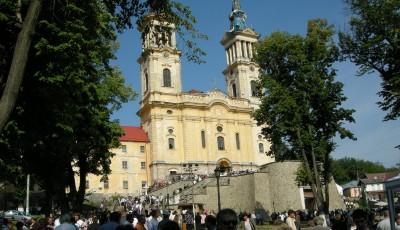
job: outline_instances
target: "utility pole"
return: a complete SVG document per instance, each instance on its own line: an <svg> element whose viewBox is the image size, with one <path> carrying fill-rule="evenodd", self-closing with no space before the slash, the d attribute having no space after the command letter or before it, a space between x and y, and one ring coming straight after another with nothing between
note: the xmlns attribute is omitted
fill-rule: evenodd
<svg viewBox="0 0 400 230"><path fill-rule="evenodd" d="M30 174L27 174L27 180L26 195L26 208L25 212L27 216L29 213L29 197L30 181Z"/></svg>

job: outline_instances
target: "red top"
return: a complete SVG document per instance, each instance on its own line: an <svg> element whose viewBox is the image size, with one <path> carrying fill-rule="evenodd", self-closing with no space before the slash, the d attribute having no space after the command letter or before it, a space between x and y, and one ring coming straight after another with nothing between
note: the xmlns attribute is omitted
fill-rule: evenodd
<svg viewBox="0 0 400 230"><path fill-rule="evenodd" d="M121 126L124 132L124 135L120 137L120 141L142 142L150 142L146 133L141 127L127 126Z"/></svg>

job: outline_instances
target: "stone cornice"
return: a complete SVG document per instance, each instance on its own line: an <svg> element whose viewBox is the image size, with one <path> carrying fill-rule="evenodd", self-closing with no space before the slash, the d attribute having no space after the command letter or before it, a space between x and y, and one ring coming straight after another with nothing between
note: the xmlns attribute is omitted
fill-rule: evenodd
<svg viewBox="0 0 400 230"><path fill-rule="evenodd" d="M226 32L220 42L223 46L226 46L231 41L235 39L235 37L241 37L239 36L250 38L256 41L257 41L260 36L260 35L253 30L249 28L246 28L246 29L242 31Z"/></svg>
<svg viewBox="0 0 400 230"><path fill-rule="evenodd" d="M157 58L157 56L161 56L163 54L161 53L167 52L172 55L176 55L180 57L182 54L183 53L179 50L175 48L169 47L165 46L167 47L153 48L151 48L147 49L142 52L140 57L136 61L140 64L144 63L147 59L147 58L151 56Z"/></svg>
<svg viewBox="0 0 400 230"><path fill-rule="evenodd" d="M217 103L225 107L228 111L232 112L243 113L248 113L254 111L248 99L238 99L232 98L228 96L222 92L218 91L214 91L207 93L192 94L184 93L176 94L153 91L147 93L140 103L142 108L136 113L140 116L143 112L147 110L155 107L170 108L178 109L191 108L204 110L208 110Z"/></svg>
<svg viewBox="0 0 400 230"><path fill-rule="evenodd" d="M253 66L257 69L254 71L256 74L257 77L259 75L258 70L259 67L257 63L250 61L240 60L235 62L230 65L229 65L224 69L222 73L225 75L231 71L231 70L236 69L240 66L242 65L247 66Z"/></svg>

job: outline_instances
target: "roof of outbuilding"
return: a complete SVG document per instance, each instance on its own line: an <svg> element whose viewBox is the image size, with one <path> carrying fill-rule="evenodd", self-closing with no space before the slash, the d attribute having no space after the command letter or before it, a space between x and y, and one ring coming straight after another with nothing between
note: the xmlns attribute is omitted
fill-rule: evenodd
<svg viewBox="0 0 400 230"><path fill-rule="evenodd" d="M148 136L146 132L141 128L143 127L127 126L121 126L124 132L124 135L120 137L120 141L141 142L149 142Z"/></svg>
<svg viewBox="0 0 400 230"><path fill-rule="evenodd" d="M342 186L343 190L350 188L359 187L358 185L358 181L357 180L353 180L343 185Z"/></svg>
<svg viewBox="0 0 400 230"><path fill-rule="evenodd" d="M397 176L400 173L396 172L385 172L383 173L370 173L366 174L366 177L368 178L362 179L361 178L361 182L365 184L371 184L382 183L393 177Z"/></svg>

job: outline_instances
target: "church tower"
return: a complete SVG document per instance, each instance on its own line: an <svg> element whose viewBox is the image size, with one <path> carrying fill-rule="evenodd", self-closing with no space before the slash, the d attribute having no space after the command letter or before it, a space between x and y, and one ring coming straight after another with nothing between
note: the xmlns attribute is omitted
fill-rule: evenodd
<svg viewBox="0 0 400 230"><path fill-rule="evenodd" d="M223 72L227 85L227 92L230 97L237 98L248 99L253 106L259 104L259 100L257 97L258 91L257 82L259 73L257 64L252 60L254 55L254 44L258 41L259 35L246 25L246 13L241 9L239 0L232 0L232 11L229 16L230 24L230 30L225 33L221 43L224 47L226 52L227 66Z"/></svg>
<svg viewBox="0 0 400 230"><path fill-rule="evenodd" d="M176 42L175 28L173 24L164 22L163 23L157 20L154 15L148 15L140 24L139 29L142 34L142 52L141 57L137 60L141 68L141 86L142 106L148 95L154 92L165 94L176 94L181 93L182 84L181 83L181 62L180 60L181 52L177 49Z"/></svg>

